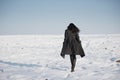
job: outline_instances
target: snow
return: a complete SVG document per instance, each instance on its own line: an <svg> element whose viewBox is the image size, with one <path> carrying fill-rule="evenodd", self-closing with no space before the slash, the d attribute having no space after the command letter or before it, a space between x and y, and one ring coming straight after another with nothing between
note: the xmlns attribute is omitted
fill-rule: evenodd
<svg viewBox="0 0 120 80"><path fill-rule="evenodd" d="M62 43L64 39L64 35L1 35L0 38L0 80L120 80L120 64L115 61L120 59L120 34L110 34L108 35L80 35L80 38L82 42L82 45L84 49L86 55L83 59L79 56L77 56L77 61L76 65L75 72L71 73L70 70L71 66L69 56L65 56L65 60L60 56L60 52L62 47Z"/></svg>

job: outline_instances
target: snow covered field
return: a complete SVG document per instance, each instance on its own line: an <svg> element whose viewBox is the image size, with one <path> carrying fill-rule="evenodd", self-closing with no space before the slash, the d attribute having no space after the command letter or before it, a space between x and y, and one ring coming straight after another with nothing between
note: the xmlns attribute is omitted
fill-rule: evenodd
<svg viewBox="0 0 120 80"><path fill-rule="evenodd" d="M83 59L79 56L77 56L77 62L75 70L75 72L71 73L70 70L71 65L70 62L69 56L67 56L64 60L60 55L60 53L62 45L63 39L63 35L8 35L0 36L0 80L120 80L120 63L117 63L116 60L120 59L120 34L115 34L117 35L81 35L80 38L82 42L83 47L86 54L86 55Z"/></svg>

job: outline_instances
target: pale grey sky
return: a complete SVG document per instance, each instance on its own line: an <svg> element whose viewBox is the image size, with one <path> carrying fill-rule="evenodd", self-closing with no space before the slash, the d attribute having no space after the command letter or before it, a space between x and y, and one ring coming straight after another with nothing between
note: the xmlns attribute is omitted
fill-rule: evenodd
<svg viewBox="0 0 120 80"><path fill-rule="evenodd" d="M75 25L79 28L80 28L82 34L116 34L120 33L120 0L0 0L0 35L9 34L7 35L14 34L64 34L64 31L69 24L70 22L75 23Z"/></svg>

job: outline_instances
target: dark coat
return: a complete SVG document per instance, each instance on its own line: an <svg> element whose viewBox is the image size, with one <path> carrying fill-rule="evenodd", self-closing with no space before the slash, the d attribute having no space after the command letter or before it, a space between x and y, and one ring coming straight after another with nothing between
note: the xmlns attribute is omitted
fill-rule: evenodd
<svg viewBox="0 0 120 80"><path fill-rule="evenodd" d="M62 49L61 52L61 56L64 57L66 55L72 55L70 54L80 55L81 57L85 56L85 54L81 44L81 40L80 42L78 33L73 33L69 30L67 30L69 29L65 30L65 36Z"/></svg>

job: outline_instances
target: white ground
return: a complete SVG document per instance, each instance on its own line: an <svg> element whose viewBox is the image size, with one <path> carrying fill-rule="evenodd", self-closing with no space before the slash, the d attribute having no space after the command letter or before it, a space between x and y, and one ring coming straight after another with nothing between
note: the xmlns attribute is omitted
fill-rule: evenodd
<svg viewBox="0 0 120 80"><path fill-rule="evenodd" d="M83 59L79 56L77 56L77 62L75 72L71 73L70 70L71 65L70 62L69 56L67 56L64 60L60 55L60 53L62 45L63 39L63 35L18 35L10 36L12 35L4 36L0 35L0 80L120 80L120 63L115 63L117 62L115 61L120 59L120 34L116 34L118 35L80 35L83 47L86 54L86 55Z"/></svg>

